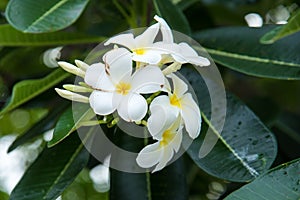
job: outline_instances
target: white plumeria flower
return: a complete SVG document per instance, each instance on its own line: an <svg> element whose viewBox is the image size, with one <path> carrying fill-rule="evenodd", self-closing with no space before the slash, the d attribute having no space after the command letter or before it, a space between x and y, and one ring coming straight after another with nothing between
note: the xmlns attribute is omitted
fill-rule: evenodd
<svg viewBox="0 0 300 200"><path fill-rule="evenodd" d="M147 102L141 94L147 94L156 92L160 90L164 83L164 77L161 70L156 66L150 65L137 71L132 74L132 61L131 54L126 48L115 48L104 55L104 60L106 60L106 64L100 63L94 64L87 68L85 78L85 82L95 90L92 93L89 98L90 104L96 114L103 115L107 115L112 113L116 110L121 118L127 121L138 121L144 118L147 112L148 108Z"/></svg>
<svg viewBox="0 0 300 200"><path fill-rule="evenodd" d="M162 55L164 52L163 50L156 47L154 43L154 41L156 37L159 30L159 24L157 23L147 28L143 33L138 36L134 38L134 36L132 33L122 34L118 35L107 40L104 44L104 45L108 45L112 43L115 44L121 45L129 49L132 53L132 58L134 61L151 64L157 64L160 62Z"/></svg>
<svg viewBox="0 0 300 200"><path fill-rule="evenodd" d="M143 148L139 153L136 159L138 165L144 168L149 168L155 166L154 170L152 172L158 171L164 168L167 164L172 158L175 152L176 154L180 148L182 140L182 129L180 120L179 116L175 121L176 122L171 123L170 126L165 129L161 130L162 131L158 134L161 136L155 136L158 141ZM167 109L164 113L168 113ZM171 115L170 118L174 118ZM150 134L152 134L151 132L150 130Z"/></svg>
<svg viewBox="0 0 300 200"><path fill-rule="evenodd" d="M167 127L171 119L167 119L171 117L172 118L176 117L179 115L182 117L185 128L190 137L194 139L199 135L201 128L201 117L200 110L198 106L190 93L187 93L188 88L184 81L183 81L178 77L174 74L170 74L169 77L171 77L173 84L173 92L171 92L170 86L166 85L166 90L168 91L168 95L162 95L155 98L150 105L150 112L152 113L147 122L149 131L155 136L156 134L159 138L159 134L162 128ZM172 114L166 115L159 111L163 108Z"/></svg>
<svg viewBox="0 0 300 200"><path fill-rule="evenodd" d="M198 55L197 53L191 46L184 42L178 43L180 44L174 43L174 41L172 31L164 19L156 15L154 18L160 25L160 29L162 33L162 42L156 44L157 48L162 48L172 56L175 61L181 64L189 63L198 66L206 66L210 65L210 61L208 59Z"/></svg>

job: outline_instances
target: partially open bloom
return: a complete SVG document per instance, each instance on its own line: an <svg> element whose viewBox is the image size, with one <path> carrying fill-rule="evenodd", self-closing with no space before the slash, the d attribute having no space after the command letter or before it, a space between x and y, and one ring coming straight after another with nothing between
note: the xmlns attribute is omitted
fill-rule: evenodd
<svg viewBox="0 0 300 200"><path fill-rule="evenodd" d="M150 105L150 110L153 114L149 117L148 122L148 127L149 131L153 132L153 136L154 135L158 134L160 130L154 127L164 127L169 120L165 117L170 117L170 115L166 116L162 114L160 114L156 111L163 108L169 110L168 112L173 113L176 117L179 115L182 117L185 128L189 135L193 139L199 135L201 127L201 117L200 110L198 106L190 93L187 93L188 88L186 84L178 77L174 74L170 74L169 77L171 77L173 84L173 91L171 91L171 87L167 86L168 95L162 95L155 98Z"/></svg>
<svg viewBox="0 0 300 200"><path fill-rule="evenodd" d="M138 165L144 168L149 168L155 166L154 170L152 172L158 171L165 167L167 164L172 158L175 152L176 154L180 148L182 139L182 129L180 121L180 117L178 117L170 126L165 129L161 130L159 134L155 136L158 141L143 148L139 153L136 159ZM150 130L150 134L152 134L151 132Z"/></svg>
<svg viewBox="0 0 300 200"><path fill-rule="evenodd" d="M146 114L148 107L146 100L141 94L147 94L159 91L164 83L164 77L161 70L156 66L151 66L151 65L136 71L132 75L132 60L129 51L124 48L117 48L107 53L105 58L107 65L100 63L91 65L86 71L85 82L93 88L94 90L89 98L91 106L96 114L103 115L107 115L113 113L116 109L121 118L127 121L137 121L143 119ZM117 54L120 57L116 57Z"/></svg>
<svg viewBox="0 0 300 200"><path fill-rule="evenodd" d="M181 64L189 63L198 66L206 66L210 65L210 61L208 59L198 55L197 53L191 46L184 42L182 42L178 44L174 42L172 31L164 19L157 16L157 15L153 18L160 24L160 29L162 33L162 41L156 44L156 46L161 47L166 50L165 51L169 53L175 61Z"/></svg>

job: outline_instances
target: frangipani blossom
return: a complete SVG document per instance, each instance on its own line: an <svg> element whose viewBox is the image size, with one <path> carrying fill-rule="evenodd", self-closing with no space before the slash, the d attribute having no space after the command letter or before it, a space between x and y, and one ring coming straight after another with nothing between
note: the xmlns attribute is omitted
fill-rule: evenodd
<svg viewBox="0 0 300 200"><path fill-rule="evenodd" d="M109 51L105 56L106 64L101 63L93 64L87 69L84 81L94 89L89 98L90 104L96 114L101 115L107 115L112 113L116 110L121 118L127 121L138 121L144 118L147 112L148 108L147 102L141 94L147 94L156 92L160 90L164 83L164 77L161 70L156 66L151 65L136 71L132 75L132 61L130 53L126 48L119 48Z"/></svg>
<svg viewBox="0 0 300 200"><path fill-rule="evenodd" d="M166 90L168 91L168 95L162 95L155 98L150 105L150 112L152 113L148 120L148 129L154 136L158 136L161 131L159 127L163 127L168 126L169 122L168 116L170 118L178 117L176 116L180 115L181 116L187 132L192 139L194 139L199 135L201 127L201 117L200 110L198 106L190 93L187 93L188 88L186 84L178 77L174 74L170 74L169 77L171 77L173 84L173 92L171 92L170 86L166 85ZM160 110L163 109L168 111L169 115L164 115Z"/></svg>
<svg viewBox="0 0 300 200"><path fill-rule="evenodd" d="M158 48L160 47L170 54L175 61L181 64L189 63L193 64L197 66L206 66L210 65L210 61L208 59L198 55L197 53L191 46L184 42L178 43L180 44L174 43L174 41L172 31L164 19L156 15L154 18L160 25L160 29L162 33L162 42L157 43L156 45Z"/></svg>
<svg viewBox="0 0 300 200"><path fill-rule="evenodd" d="M157 135L161 135L158 138L156 134L156 138L158 141L143 148L139 153L136 159L138 165L144 168L149 168L156 165L156 166L152 172L158 171L165 167L167 164L172 158L175 152L176 153L177 153L181 145L182 137L182 129L180 120L180 116L176 119L170 125L170 126L165 129L161 130L161 132ZM150 130L150 134L152 134L151 132ZM167 111L164 112L168 113Z"/></svg>
<svg viewBox="0 0 300 200"><path fill-rule="evenodd" d="M161 56L164 52L160 49L155 47L154 43L155 37L156 37L159 30L159 24L157 23L147 28L143 33L138 36L134 38L134 36L132 33L122 34L118 35L107 40L104 44L104 45L108 45L112 43L115 44L121 45L128 48L132 53L132 59L135 61L150 64L156 64L160 62L161 58Z"/></svg>

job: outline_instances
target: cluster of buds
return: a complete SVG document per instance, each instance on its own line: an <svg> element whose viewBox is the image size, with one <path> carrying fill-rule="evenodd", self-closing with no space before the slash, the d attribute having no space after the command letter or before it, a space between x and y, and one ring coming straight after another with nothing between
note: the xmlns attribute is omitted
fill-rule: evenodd
<svg viewBox="0 0 300 200"><path fill-rule="evenodd" d="M135 37L132 33L120 34L109 39L103 44L107 46L113 44L112 48L104 54L102 58L103 62L96 63L89 65L79 60L75 60L76 66L66 62L57 62L63 69L85 79L78 85L64 85L65 90L55 88L57 92L60 96L71 100L85 103L89 103L95 114L106 117L111 115L117 113L119 117L128 122L145 125L149 132L155 142L144 147L139 153L136 159L138 165L144 168L156 167L152 171L157 171L164 168L181 146L184 129L189 136L194 139L199 135L201 127L201 117L200 110L192 95L188 91L188 86L175 72L180 69L183 64L188 63L199 66L206 66L210 65L210 61L206 58L199 56L195 50L185 42L175 43L172 32L165 20L155 15L156 23L148 28L142 33ZM160 30L162 38L159 42L155 40ZM145 95L150 96L146 100Z"/></svg>

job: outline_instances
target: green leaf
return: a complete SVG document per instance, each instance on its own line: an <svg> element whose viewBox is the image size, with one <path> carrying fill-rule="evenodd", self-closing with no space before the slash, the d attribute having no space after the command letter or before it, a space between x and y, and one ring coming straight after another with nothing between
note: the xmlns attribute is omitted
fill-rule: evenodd
<svg viewBox="0 0 300 200"><path fill-rule="evenodd" d="M299 24L300 18L300 9L294 16L290 18L287 24L277 27L272 30L261 37L260 42L264 44L271 44L285 37L295 33L299 31L300 29L300 22Z"/></svg>
<svg viewBox="0 0 300 200"><path fill-rule="evenodd" d="M298 54L300 50L300 46L295 44L299 37L300 33L295 34L290 37L270 45L262 45L259 41L262 35L271 30L275 26L270 26L259 28L237 27L218 28L199 32L193 36L203 45L214 60L216 62L236 71L250 75L261 77L290 80L300 80L300 58Z"/></svg>
<svg viewBox="0 0 300 200"><path fill-rule="evenodd" d="M29 167L25 173L20 181L11 193L10 200L53 200L57 198L64 190L68 185L72 183L81 170L85 167L88 161L89 157L89 153L87 152L77 134L74 134L63 142L53 148L45 148L34 163Z"/></svg>
<svg viewBox="0 0 300 200"><path fill-rule="evenodd" d="M172 199L181 200L188 200L188 192L185 174L185 170L183 160L180 158L162 170L154 173L133 173L123 172L115 170L111 170L111 187L110 194L111 200L120 200L118 199L127 200L137 199L140 200L168 200ZM130 136L123 132L118 129L115 131L110 130L115 134L109 132L108 135L113 135L113 142L121 148L131 152L138 152L145 146L144 139L137 138ZM127 158L115 153L116 154L111 154L111 160L117 160L121 162L128 162Z"/></svg>
<svg viewBox="0 0 300 200"><path fill-rule="evenodd" d="M10 0L7 6L5 14L8 21L12 26L21 31L29 33L36 33L51 32L59 30L67 27L76 21L84 9L88 2L88 0L75 0L71 1L65 0L34 0L36 1L28 0Z"/></svg>
<svg viewBox="0 0 300 200"><path fill-rule="evenodd" d="M26 102L37 96L50 88L54 86L66 78L70 75L59 68L54 71L50 74L43 78L34 80L25 80L18 83L14 86L12 94L11 100L5 108L0 112L0 116L16 108Z"/></svg>
<svg viewBox="0 0 300 200"><path fill-rule="evenodd" d="M283 164L275 168L268 171L268 172L256 179L252 182L244 186L238 190L229 195L225 200L241 200L239 199L248 200L258 199L271 200L290 200L294 199L295 200L299 199L300 195L300 178L299 174L300 164L300 159L298 159L293 161Z"/></svg>
<svg viewBox="0 0 300 200"><path fill-rule="evenodd" d="M83 104L75 104L78 106L74 107L74 106L68 108L60 117L55 127L52 140L48 142L48 147L51 147L57 144L63 140L67 137L73 132L80 127L80 122L89 120L95 116L95 114L89 105Z"/></svg>
<svg viewBox="0 0 300 200"><path fill-rule="evenodd" d="M71 44L78 44L87 43L100 42L104 40L104 38L103 37L87 35L79 33L69 32L44 33L38 34L23 33L14 29L14 28L9 25L4 24L6 25L0 25L0 45L3 46L55 46Z"/></svg>
<svg viewBox="0 0 300 200"><path fill-rule="evenodd" d="M181 200L188 200L188 191L184 169L184 165L183 161L180 157L178 160L166 167L162 170L158 172L153 173L131 173L123 172L115 170L111 170L111 189L110 194L111 200L120 200L118 199L129 200L135 199L144 200L168 200L172 199Z"/></svg>
<svg viewBox="0 0 300 200"><path fill-rule="evenodd" d="M64 101L59 102L59 108L57 107L53 108L49 110L48 115L43 118L37 123L34 125L27 131L22 135L17 138L10 146L7 151L8 153L12 151L18 147L19 146L25 144L25 143L30 141L40 135L53 128L54 128L55 125L58 119L58 118L65 109L67 105L69 105L68 101L62 100Z"/></svg>
<svg viewBox="0 0 300 200"><path fill-rule="evenodd" d="M224 118L225 117L225 123L222 132L218 132L214 125L209 119L213 110L222 109L218 107L212 107L211 103L210 95L207 89L204 81L199 74L192 70L187 68L180 70L190 82L197 95L200 108L202 113L203 125L200 137L194 140L187 152L194 162L202 169L208 173L219 178L231 181L240 182L245 182L251 180L267 170L271 165L275 158L277 153L277 144L274 136L264 125L252 111L240 101L228 93L227 94L227 103L226 116L219 115L216 123L221 123ZM205 157L198 155L203 144L214 138L218 138L217 142L209 152ZM205 135L207 128L211 130ZM210 92L219 92L217 90ZM211 136L207 138L204 136Z"/></svg>
<svg viewBox="0 0 300 200"><path fill-rule="evenodd" d="M169 0L162 0L164 1L158 0L153 0L153 3L155 7L155 9L158 15L164 18L173 30L184 33L189 35L191 34L191 30L188 21L182 11L175 5Z"/></svg>

